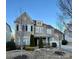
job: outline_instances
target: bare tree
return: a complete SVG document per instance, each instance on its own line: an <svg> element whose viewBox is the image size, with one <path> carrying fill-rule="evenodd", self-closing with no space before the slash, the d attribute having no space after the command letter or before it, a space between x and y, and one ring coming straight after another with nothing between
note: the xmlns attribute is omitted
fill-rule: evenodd
<svg viewBox="0 0 79 59"><path fill-rule="evenodd" d="M60 9L61 10L63 15L68 17L72 18L72 0L58 0L58 5Z"/></svg>
<svg viewBox="0 0 79 59"><path fill-rule="evenodd" d="M62 27L63 27L60 22L57 22L57 26L60 31L62 31ZM59 50L61 50L61 39L60 34L58 34L59 42Z"/></svg>
<svg viewBox="0 0 79 59"><path fill-rule="evenodd" d="M69 30L69 26L68 28L66 21L65 23L65 18L69 18L71 22L72 20L72 0L57 0L58 2L58 6L62 13L59 15L57 16L61 19L58 19L62 22L60 23L63 23L64 27Z"/></svg>
<svg viewBox="0 0 79 59"><path fill-rule="evenodd" d="M72 31L73 30L69 27L68 26L66 22L64 21L64 17L62 15L58 15L60 23L62 23L64 27L63 32L66 30L68 30ZM72 24L72 20L70 20L70 24Z"/></svg>

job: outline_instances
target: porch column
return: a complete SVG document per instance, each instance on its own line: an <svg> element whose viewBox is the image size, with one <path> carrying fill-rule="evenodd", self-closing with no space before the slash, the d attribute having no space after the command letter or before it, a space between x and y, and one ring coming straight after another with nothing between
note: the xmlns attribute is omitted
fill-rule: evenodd
<svg viewBox="0 0 79 59"><path fill-rule="evenodd" d="M37 39L37 46L39 46L39 39Z"/></svg>
<svg viewBox="0 0 79 59"><path fill-rule="evenodd" d="M46 37L46 47L48 44L48 37Z"/></svg>

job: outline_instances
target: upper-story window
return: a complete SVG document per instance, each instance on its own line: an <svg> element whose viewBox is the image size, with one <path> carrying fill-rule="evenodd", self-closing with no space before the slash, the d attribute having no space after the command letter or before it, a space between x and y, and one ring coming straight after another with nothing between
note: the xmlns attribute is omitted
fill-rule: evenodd
<svg viewBox="0 0 79 59"><path fill-rule="evenodd" d="M36 25L38 26L42 26L42 22L40 21L36 21Z"/></svg>
<svg viewBox="0 0 79 59"><path fill-rule="evenodd" d="M43 27L36 27L36 33L43 33Z"/></svg>
<svg viewBox="0 0 79 59"><path fill-rule="evenodd" d="M39 33L39 27L36 27L36 28L35 32L38 33Z"/></svg>
<svg viewBox="0 0 79 59"><path fill-rule="evenodd" d="M19 25L16 25L16 30L19 31Z"/></svg>
<svg viewBox="0 0 79 59"><path fill-rule="evenodd" d="M21 28L22 31L28 31L29 32L33 31L33 26L29 25L22 25ZM17 25L17 29L18 31L18 27Z"/></svg>
<svg viewBox="0 0 79 59"><path fill-rule="evenodd" d="M47 29L47 34L51 34L52 30L51 32L51 29Z"/></svg>
<svg viewBox="0 0 79 59"><path fill-rule="evenodd" d="M31 25L28 25L28 32L32 31L31 30Z"/></svg>
<svg viewBox="0 0 79 59"><path fill-rule="evenodd" d="M25 26L23 24L22 26L22 31L26 30L25 29Z"/></svg>

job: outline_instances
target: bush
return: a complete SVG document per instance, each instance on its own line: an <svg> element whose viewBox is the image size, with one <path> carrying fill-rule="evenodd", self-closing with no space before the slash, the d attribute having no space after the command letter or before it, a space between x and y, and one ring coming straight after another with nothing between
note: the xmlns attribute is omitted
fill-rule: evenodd
<svg viewBox="0 0 79 59"><path fill-rule="evenodd" d="M66 40L62 40L62 45L67 45L68 43L68 41Z"/></svg>
<svg viewBox="0 0 79 59"><path fill-rule="evenodd" d="M55 54L63 56L65 53L66 52L59 51L55 51Z"/></svg>
<svg viewBox="0 0 79 59"><path fill-rule="evenodd" d="M14 42L12 41L8 41L6 44L6 50L8 51L17 49L16 48L16 46Z"/></svg>
<svg viewBox="0 0 79 59"><path fill-rule="evenodd" d="M32 47L36 46L35 45L34 35L31 35L30 38L30 46Z"/></svg>
<svg viewBox="0 0 79 59"><path fill-rule="evenodd" d="M28 46L24 47L24 50L29 51L34 51L34 47L26 47Z"/></svg>
<svg viewBox="0 0 79 59"><path fill-rule="evenodd" d="M57 47L57 43L53 42L52 45L52 47Z"/></svg>
<svg viewBox="0 0 79 59"><path fill-rule="evenodd" d="M41 37L39 40L39 48L43 48L43 41Z"/></svg>

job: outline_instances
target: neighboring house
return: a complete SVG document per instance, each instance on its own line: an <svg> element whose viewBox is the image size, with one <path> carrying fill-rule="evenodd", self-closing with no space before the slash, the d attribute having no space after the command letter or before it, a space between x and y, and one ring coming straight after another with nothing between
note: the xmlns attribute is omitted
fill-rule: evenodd
<svg viewBox="0 0 79 59"><path fill-rule="evenodd" d="M68 28L65 30L65 40L67 40L71 46L72 44L72 22L69 22L67 25Z"/></svg>
<svg viewBox="0 0 79 59"><path fill-rule="evenodd" d="M7 22L6 25L6 42L11 41L11 35L12 31L10 26Z"/></svg>
<svg viewBox="0 0 79 59"><path fill-rule="evenodd" d="M59 47L59 43L60 41L60 45L63 39L63 33L60 31L56 29L54 29L54 40L53 41L57 43L57 44Z"/></svg>
<svg viewBox="0 0 79 59"><path fill-rule="evenodd" d="M19 45L20 45L22 41L24 45L30 45L30 36L31 34L34 35L35 40L35 44L37 47L39 40L40 36L42 38L45 45L48 44L48 40L50 44L50 46L53 41L53 40L57 40L60 38L55 37L54 33L55 35L56 33L56 29L54 28L50 25L44 24L42 21L38 20L32 20L26 12L23 12L25 13L21 13L23 14L17 18L15 22L16 26L16 32L15 30L16 35L15 33L16 40L16 44ZM60 31L57 30L57 35L62 35Z"/></svg>

